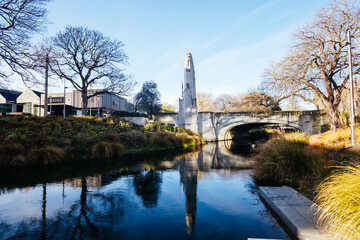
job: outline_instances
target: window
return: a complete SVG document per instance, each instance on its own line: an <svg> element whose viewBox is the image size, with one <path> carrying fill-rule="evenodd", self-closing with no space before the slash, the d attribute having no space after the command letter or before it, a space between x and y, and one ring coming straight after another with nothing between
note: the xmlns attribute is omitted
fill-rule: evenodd
<svg viewBox="0 0 360 240"><path fill-rule="evenodd" d="M32 111L32 103L25 103L23 107L23 112L26 113L30 113L31 115Z"/></svg>
<svg viewBox="0 0 360 240"><path fill-rule="evenodd" d="M0 113L4 113L11 112L11 104L0 104Z"/></svg>

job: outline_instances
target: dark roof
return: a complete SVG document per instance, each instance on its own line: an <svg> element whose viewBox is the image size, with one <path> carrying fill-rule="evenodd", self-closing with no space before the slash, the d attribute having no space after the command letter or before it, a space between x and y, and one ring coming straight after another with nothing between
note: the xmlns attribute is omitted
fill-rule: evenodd
<svg viewBox="0 0 360 240"><path fill-rule="evenodd" d="M41 97L41 94L44 94L42 92L31 90L39 97Z"/></svg>
<svg viewBox="0 0 360 240"><path fill-rule="evenodd" d="M21 94L21 92L17 91L8 90L4 89L0 89L0 95L2 95L6 100L7 101L12 101L16 102L16 100Z"/></svg>

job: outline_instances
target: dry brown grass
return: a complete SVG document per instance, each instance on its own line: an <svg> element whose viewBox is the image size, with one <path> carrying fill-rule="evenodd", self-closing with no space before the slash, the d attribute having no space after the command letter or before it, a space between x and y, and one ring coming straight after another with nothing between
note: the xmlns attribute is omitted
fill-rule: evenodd
<svg viewBox="0 0 360 240"><path fill-rule="evenodd" d="M323 183L319 185L319 192L314 201L318 204L319 223L324 227L329 229L332 233L336 234L334 239L360 239L360 167L360 163L339 167L337 171L327 178Z"/></svg>
<svg viewBox="0 0 360 240"><path fill-rule="evenodd" d="M339 129L334 132L328 132L311 136L309 140L309 145L316 147L329 149L333 149L338 151L342 151L343 150L349 145L351 136L350 133L350 129L348 128L342 128L344 129ZM356 130L356 135L358 139L360 136L360 130L358 127Z"/></svg>

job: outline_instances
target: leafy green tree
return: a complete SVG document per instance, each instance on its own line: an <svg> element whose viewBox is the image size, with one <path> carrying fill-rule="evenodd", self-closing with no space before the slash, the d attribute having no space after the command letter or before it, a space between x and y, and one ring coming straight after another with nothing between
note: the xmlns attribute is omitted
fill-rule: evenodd
<svg viewBox="0 0 360 240"><path fill-rule="evenodd" d="M151 81L146 81L143 85L141 91L136 94L134 99L135 105L135 111L141 111L146 113L151 116L156 113L160 111L161 104L160 99L160 94L157 88L157 84L154 81L150 80Z"/></svg>

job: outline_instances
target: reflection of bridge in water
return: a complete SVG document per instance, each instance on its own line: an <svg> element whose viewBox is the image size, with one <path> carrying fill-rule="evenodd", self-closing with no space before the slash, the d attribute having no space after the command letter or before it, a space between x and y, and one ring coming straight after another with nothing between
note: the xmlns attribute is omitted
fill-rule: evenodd
<svg viewBox="0 0 360 240"><path fill-rule="evenodd" d="M106 185L110 184L115 181L120 177L129 174L134 175L134 183L135 192L142 201L144 207L149 208L156 207L160 192L161 184L161 173L155 169L178 169L180 177L180 181L185 198L185 220L187 227L187 232L190 234L194 229L196 221L198 181L200 181L201 177L208 174L213 169L247 169L252 168L253 160L247 157L230 153L230 140L205 145L202 151L195 153L190 153L165 161L161 161L151 164L147 162L141 162L127 169L126 171L119 175L113 173L99 174L83 178L77 178L70 181L64 181L71 186L83 187L85 182L85 187L95 187L99 188ZM86 189L81 192L88 194Z"/></svg>
<svg viewBox="0 0 360 240"><path fill-rule="evenodd" d="M251 168L254 161L250 158L234 154L230 152L229 140L205 145L202 151L195 153L191 153L180 156L170 160L156 162L155 170L158 169L178 169L185 199L185 219L189 234L194 230L196 219L198 182L201 178L201 176L205 175L213 169L247 169ZM156 174L153 170L149 170L149 167L152 168L150 163L142 162L128 169L126 171L134 175L134 187L136 187L136 193L142 200L145 207L154 207L157 205L158 195L160 193L161 183L160 179L148 177L149 174ZM88 184L93 187L100 187L112 183L110 175L106 174L100 174L95 177L97 180L88 181L94 177L87 179ZM74 180L72 184L80 183L80 178L78 181ZM153 200L151 204L147 203L149 199ZM119 175L112 180L114 181L120 177ZM145 178L140 182L139 178ZM106 179L106 181L101 181L101 179ZM142 187L138 184L142 182Z"/></svg>
<svg viewBox="0 0 360 240"><path fill-rule="evenodd" d="M182 187L183 197L179 205L175 206L176 215L180 217L181 225L185 223L189 234L193 232L197 221L201 224L201 214L199 214L199 203L205 195L199 196L198 192L204 185L199 183L206 183L213 174L208 172L215 172L221 176L231 177L234 172L230 169L237 168L250 168L253 162L251 159L233 154L226 147L226 142L206 145L202 151L195 153L191 153L176 157L172 156L163 161L158 155L155 160L148 156L142 161L130 161L133 165L116 165L117 167L109 166L111 170L100 171L89 168L89 172L78 172L65 178L43 181L42 188L41 208L36 207L39 212L38 217L31 218L29 222L24 221L19 224L26 226L33 236L39 235L48 236L59 236L56 238L63 238L69 234L73 234L73 238L81 238L82 234L89 234L85 236L112 236L115 231L118 237L125 232L128 225L125 219L128 215L132 217L139 214L137 211L133 216L127 209L138 208L140 202L145 209L155 209L148 212L162 212L162 207L156 209L163 201L159 200L162 193L163 183L163 175L177 176ZM58 194L62 184L62 202L56 207L53 203L59 200L52 197L54 193ZM15 235L23 233L17 229L24 229L17 224L13 226L7 225ZM9 190L0 188L0 193L7 194L7 191L15 191L22 183ZM28 191L35 191L34 197L39 194L37 185L33 189L29 187ZM175 169L166 175L162 170ZM164 190L170 186L172 191L174 185L167 185ZM137 196L138 201L134 201L133 196ZM212 169L225 169L218 172ZM53 184L56 180L61 185ZM126 191L120 190L123 186ZM181 198L181 194L175 194ZM172 214L172 208L168 212ZM69 207L64 208L64 204Z"/></svg>
<svg viewBox="0 0 360 240"><path fill-rule="evenodd" d="M253 161L252 159L231 153L226 145L227 142L219 142L216 144L207 144L202 151L196 154L192 153L179 157L174 161L165 161L161 162L161 168L178 168L180 175L180 181L183 186L183 191L185 195L185 206L186 214L185 218L188 229L188 233L191 233L194 229L196 217L197 205L197 192L198 178L203 174L205 174L213 169L246 169L251 168Z"/></svg>

